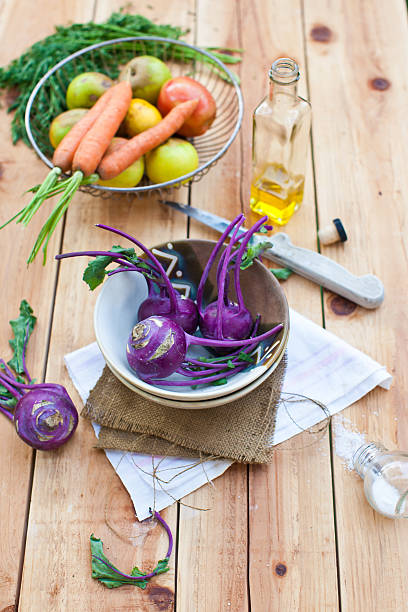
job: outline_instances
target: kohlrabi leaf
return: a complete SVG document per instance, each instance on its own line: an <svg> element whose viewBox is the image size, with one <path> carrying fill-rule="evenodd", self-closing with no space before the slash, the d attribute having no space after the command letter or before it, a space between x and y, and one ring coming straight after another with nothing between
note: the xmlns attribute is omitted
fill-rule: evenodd
<svg viewBox="0 0 408 612"><path fill-rule="evenodd" d="M88 285L91 291L92 291L101 284L102 284L107 274L106 268L114 261L112 257L108 256L98 256L89 263L83 274L83 279ZM140 267L149 270L149 266L141 259L137 256L133 248L124 248L118 245L114 245L110 250L111 252L115 252L122 255L126 259L132 263L136 264Z"/></svg>
<svg viewBox="0 0 408 612"><path fill-rule="evenodd" d="M167 558L160 560L155 568L147 575L141 571L135 566L129 575L122 574L107 558L103 552L103 542L92 534L90 537L92 573L92 577L98 580L108 588L116 588L125 585L131 584L140 588L145 589L151 576L167 572L169 570L168 563L169 559ZM143 578L147 576L145 580L133 580L132 577L138 577Z"/></svg>
<svg viewBox="0 0 408 612"><path fill-rule="evenodd" d="M92 573L92 577L98 580L108 588L116 588L126 584L130 584L143 589L147 586L149 580L133 580L129 577L121 576L119 572L106 557L103 552L103 542L92 534L90 537ZM136 567L134 567L130 575L136 577L145 575ZM108 563L110 567L104 564Z"/></svg>
<svg viewBox="0 0 408 612"><path fill-rule="evenodd" d="M244 256L242 259L240 267L242 271L251 266L255 258L260 256L263 252L265 250L271 246L270 241L264 241L254 245L249 245Z"/></svg>
<svg viewBox="0 0 408 612"><path fill-rule="evenodd" d="M151 571L156 574L160 574L169 571L168 562L169 564L169 560L170 559L166 558L165 559L159 560L157 566Z"/></svg>
<svg viewBox="0 0 408 612"><path fill-rule="evenodd" d="M240 351L238 355L239 359L242 361L244 361L250 363L254 363L255 361L253 357L242 351Z"/></svg>
<svg viewBox="0 0 408 612"><path fill-rule="evenodd" d="M25 299L20 302L20 313L18 318L10 321L10 324L14 334L14 338L8 342L13 350L13 356L7 364L18 374L24 374L23 359L23 353L25 344L33 330L36 322L36 318L33 314L33 310Z"/></svg>
<svg viewBox="0 0 408 612"><path fill-rule="evenodd" d="M285 280L294 272L288 268L279 268L275 269L274 268L270 269L270 270L278 280Z"/></svg>

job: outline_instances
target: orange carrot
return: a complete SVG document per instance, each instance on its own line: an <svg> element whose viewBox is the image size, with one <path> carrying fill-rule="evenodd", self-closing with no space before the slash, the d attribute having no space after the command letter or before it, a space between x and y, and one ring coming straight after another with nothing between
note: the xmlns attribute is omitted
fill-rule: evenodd
<svg viewBox="0 0 408 612"><path fill-rule="evenodd" d="M175 107L156 125L133 137L125 144L113 152L103 158L96 171L103 180L107 180L117 176L144 154L161 144L179 130L186 120L194 111L199 101L196 99L183 102Z"/></svg>
<svg viewBox="0 0 408 612"><path fill-rule="evenodd" d="M63 172L67 172L71 170L72 162L75 153L82 139L92 126L100 114L106 107L112 94L112 88L110 88L100 97L94 105L70 130L61 141L55 150L53 156L53 162L54 166L60 168Z"/></svg>
<svg viewBox="0 0 408 612"><path fill-rule="evenodd" d="M132 90L129 81L122 81L111 88L111 97L108 104L82 139L74 155L72 166L72 172L81 171L85 177L89 176L94 173L97 167L126 114L128 110L132 97Z"/></svg>

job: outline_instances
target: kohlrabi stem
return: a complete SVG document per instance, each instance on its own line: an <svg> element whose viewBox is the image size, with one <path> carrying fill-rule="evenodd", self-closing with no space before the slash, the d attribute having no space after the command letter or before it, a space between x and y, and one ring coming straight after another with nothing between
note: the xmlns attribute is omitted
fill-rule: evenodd
<svg viewBox="0 0 408 612"><path fill-rule="evenodd" d="M0 373L0 384L3 386L18 400L24 395L13 386L21 385L13 380L11 380L6 376Z"/></svg>
<svg viewBox="0 0 408 612"><path fill-rule="evenodd" d="M189 380L169 380L163 379L145 378L146 382L152 382L157 385L170 386L193 386L199 384L206 384L232 376L246 368L248 364L244 364L233 369L225 370L223 372L205 377L201 378L199 376L193 377Z"/></svg>
<svg viewBox="0 0 408 612"><path fill-rule="evenodd" d="M103 224L96 224L96 227L98 227L117 234L127 239L139 247L149 258L158 268L162 276L167 288L168 294L170 301L170 313L174 313L177 312L177 297L176 292L171 283L169 278L166 273L163 267L159 261L150 250L145 247L141 242L125 232L122 231Z"/></svg>
<svg viewBox="0 0 408 612"><path fill-rule="evenodd" d="M5 407L0 404L0 412L2 413L11 420L14 421L14 418L11 412L8 411Z"/></svg>
<svg viewBox="0 0 408 612"><path fill-rule="evenodd" d="M240 267L242 258L245 250L250 240L255 232L268 220L268 216L264 216L253 225L253 227L248 230L243 239L238 249L236 256L235 264L234 269L234 285L238 303L239 308L241 311L245 309L245 305L243 297L239 279L240 275Z"/></svg>
<svg viewBox="0 0 408 612"><path fill-rule="evenodd" d="M214 347L219 347L221 348L246 346L249 344L257 343L274 335L283 329L283 324L279 324L267 332L266 332L258 336L241 340L232 340L226 339L222 340L218 340L189 335L186 331L185 334L187 347L194 344L198 345Z"/></svg>
<svg viewBox="0 0 408 612"><path fill-rule="evenodd" d="M171 555L173 546L173 538L170 527L157 511L154 511L154 517L159 521L166 531L169 539L169 544L165 559L169 559ZM150 511L153 515L151 508Z"/></svg>
<svg viewBox="0 0 408 612"><path fill-rule="evenodd" d="M230 224L226 229L219 239L210 256L204 269L198 286L196 300L198 311L201 315L203 314L202 305L203 294L205 285L211 268L215 259L225 240L228 236L232 230L239 221L245 217L241 214L236 217Z"/></svg>
<svg viewBox="0 0 408 612"><path fill-rule="evenodd" d="M27 369L25 357L27 344L29 336L29 323L28 323L26 328L26 332L22 351L22 359L23 369L28 382L31 382L31 377Z"/></svg>
<svg viewBox="0 0 408 612"><path fill-rule="evenodd" d="M245 219L243 215L242 215L234 229L234 232L228 245L226 248L226 253L223 267L222 267L218 289L216 324L216 335L218 339L223 339L223 324L224 320L222 316L222 312L224 304L225 288L229 257L238 232Z"/></svg>
<svg viewBox="0 0 408 612"><path fill-rule="evenodd" d="M53 383L41 383L29 384L21 383L11 379L5 375L0 372L0 384L2 384L6 387L6 383L11 384L18 388L16 390L18 393L18 389L49 389L56 388L60 389L60 385Z"/></svg>
<svg viewBox="0 0 408 612"><path fill-rule="evenodd" d="M1 367L0 368L0 374L2 369L3 369L7 376L9 376L13 381L15 380L15 376L9 368L3 359L0 359L0 366L3 366Z"/></svg>
<svg viewBox="0 0 408 612"><path fill-rule="evenodd" d="M56 260L81 256L95 257L102 256L111 257L114 263L116 263L127 266L130 270L141 271L134 263L124 258L125 257L122 253L111 251L84 251L82 252L74 252L63 254L59 254L55 256ZM159 274L155 267L148 263L147 264L150 269L152 274ZM145 269L143 273L147 271Z"/></svg>

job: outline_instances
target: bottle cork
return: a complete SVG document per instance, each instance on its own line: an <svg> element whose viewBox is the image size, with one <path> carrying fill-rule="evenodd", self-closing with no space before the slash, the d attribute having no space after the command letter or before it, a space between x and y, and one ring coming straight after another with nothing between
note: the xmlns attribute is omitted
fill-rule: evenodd
<svg viewBox="0 0 408 612"><path fill-rule="evenodd" d="M319 239L321 244L325 245L329 245L340 241L344 243L347 239L347 235L343 225L340 218L333 219L332 224L331 224L320 229L318 232Z"/></svg>

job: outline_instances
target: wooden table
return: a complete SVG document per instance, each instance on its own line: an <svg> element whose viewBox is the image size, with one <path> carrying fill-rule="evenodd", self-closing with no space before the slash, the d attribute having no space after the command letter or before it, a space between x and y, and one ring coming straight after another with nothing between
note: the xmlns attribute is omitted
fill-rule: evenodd
<svg viewBox="0 0 408 612"><path fill-rule="evenodd" d="M170 572L152 581L145 591L128 586L111 592L90 577L89 535L93 532L104 540L110 560L125 570L136 564L151 567L166 548L166 536L150 522L138 524L128 495L101 451L93 450L94 434L88 422L82 421L72 443L55 453L34 453L20 441L6 419L0 420L0 611L47 612L175 610L189 612L359 611L403 611L408 607L408 522L387 520L374 513L365 500L361 481L336 457L332 429L315 445L303 448L306 437L278 450L271 466L233 466L211 486L206 486L181 501L187 505L212 508L208 513L175 504L163 513L177 537ZM232 218L241 210L248 214L251 128L251 112L266 90L267 69L277 56L296 57L302 72L301 88L313 105L313 146L304 205L285 228L295 243L316 250L316 228L340 216L351 236L345 245L323 248L323 252L358 274L373 272L384 281L386 302L376 311L363 310L299 277L291 277L284 285L291 306L387 366L396 378L389 392L377 389L332 420L350 419L349 425L392 448L408 448L408 420L406 416L408 320L404 295L408 269L406 249L408 175L407 162L408 27L405 0L196 0L145 0L131 8L159 22L190 28L186 40L199 44L245 48L240 73L246 108L242 132L224 158L199 182L175 192L172 197ZM49 204L32 222L28 230L13 224L1 232L2 256L0 266L2 297L0 336L1 355L8 356L9 320L15 316L21 298L26 297L39 317L29 351L29 364L35 378L64 383L80 405L63 363L63 355L94 340L92 318L95 297L80 280L83 260L59 267L50 260L45 269L38 260L28 270L23 262L49 210ZM101 200L79 193L53 239L49 252L109 247L111 238L92 227L99 221L126 228L147 244L185 237L216 238L215 234L159 205L157 195L135 201ZM0 4L1 62L3 66L30 44L52 32L54 25L75 21L104 20L123 0L5 0ZM22 207L24 189L42 180L45 167L25 145L11 146L6 97L1 114L0 196L2 221Z"/></svg>

